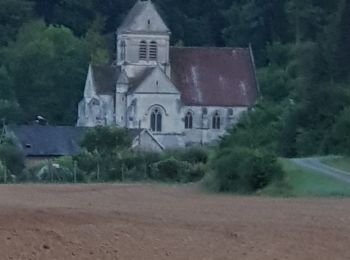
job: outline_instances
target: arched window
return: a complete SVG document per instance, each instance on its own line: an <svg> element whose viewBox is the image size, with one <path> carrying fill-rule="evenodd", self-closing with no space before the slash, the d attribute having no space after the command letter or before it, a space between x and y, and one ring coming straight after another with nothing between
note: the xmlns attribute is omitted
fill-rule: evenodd
<svg viewBox="0 0 350 260"><path fill-rule="evenodd" d="M208 114L208 109L204 107L203 106L202 111L203 116Z"/></svg>
<svg viewBox="0 0 350 260"><path fill-rule="evenodd" d="M229 107L228 112L229 117L233 117L234 115L233 110L234 109L230 108Z"/></svg>
<svg viewBox="0 0 350 260"><path fill-rule="evenodd" d="M145 41L141 41L139 47L139 59L142 60L147 60L147 42Z"/></svg>
<svg viewBox="0 0 350 260"><path fill-rule="evenodd" d="M193 116L191 112L190 111L188 112L187 113L185 117L185 129L192 129L193 127Z"/></svg>
<svg viewBox="0 0 350 260"><path fill-rule="evenodd" d="M221 120L220 116L218 112L216 112L213 117L212 122L212 128L215 129L220 129L221 127Z"/></svg>
<svg viewBox="0 0 350 260"><path fill-rule="evenodd" d="M153 41L150 44L149 56L150 60L157 60L158 53L158 49L157 42Z"/></svg>
<svg viewBox="0 0 350 260"><path fill-rule="evenodd" d="M161 132L162 130L162 114L159 108L155 108L151 114L151 130L154 132Z"/></svg>
<svg viewBox="0 0 350 260"><path fill-rule="evenodd" d="M126 45L125 41L121 41L120 46L121 51L120 52L120 56L121 60L123 60L124 62L126 55Z"/></svg>

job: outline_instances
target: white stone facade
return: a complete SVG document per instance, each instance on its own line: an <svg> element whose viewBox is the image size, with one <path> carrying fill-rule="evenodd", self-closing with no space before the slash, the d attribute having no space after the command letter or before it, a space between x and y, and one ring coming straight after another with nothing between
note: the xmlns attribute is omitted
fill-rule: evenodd
<svg viewBox="0 0 350 260"><path fill-rule="evenodd" d="M226 129L236 123L242 113L247 110L249 106L234 105L230 106L224 105L186 105L182 99L182 93L174 83L171 77L172 71L169 50L170 32L160 17L151 1L139 1L118 30L116 42L117 46L117 59L114 66L104 69L90 66L87 77L83 99L79 105L78 126L114 125L133 129L140 128L149 130L165 148L176 148L190 145L209 144L214 142L225 133Z"/></svg>

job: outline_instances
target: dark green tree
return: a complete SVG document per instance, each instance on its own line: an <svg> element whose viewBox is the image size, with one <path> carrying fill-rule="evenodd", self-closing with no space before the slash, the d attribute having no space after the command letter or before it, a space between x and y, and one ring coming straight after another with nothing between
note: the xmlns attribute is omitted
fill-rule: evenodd
<svg viewBox="0 0 350 260"><path fill-rule="evenodd" d="M117 152L121 150L127 149L131 147L131 139L126 129L119 128L113 127L95 127L97 128L90 129L85 135L80 145L89 152L95 152L95 151L99 154L103 156L110 156L113 152Z"/></svg>
<svg viewBox="0 0 350 260"><path fill-rule="evenodd" d="M75 37L69 29L64 27L46 26L43 22L37 21L25 25L20 31L15 42L11 43L5 51L5 59L9 77L11 78L18 102L24 112L25 120L30 121L39 115L43 116L53 123L60 124L72 124L76 121L77 105L82 96L83 89L89 60L89 55L84 41Z"/></svg>
<svg viewBox="0 0 350 260"><path fill-rule="evenodd" d="M32 17L33 2L25 0L0 0L0 47L5 45L11 40L13 40L16 35L19 28Z"/></svg>

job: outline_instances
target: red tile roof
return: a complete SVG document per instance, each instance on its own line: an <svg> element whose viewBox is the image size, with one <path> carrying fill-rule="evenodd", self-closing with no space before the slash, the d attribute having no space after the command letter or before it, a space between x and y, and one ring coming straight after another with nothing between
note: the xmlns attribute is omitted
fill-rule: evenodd
<svg viewBox="0 0 350 260"><path fill-rule="evenodd" d="M258 91L255 74L254 64L249 49L235 48L182 48L172 47L170 51L171 75L171 79L182 94L182 101L185 105L192 106L250 106L254 104L258 95Z"/></svg>
<svg viewBox="0 0 350 260"><path fill-rule="evenodd" d="M249 49L225 48L182 48L173 47L170 49L171 79L174 84L182 94L182 102L188 106L222 106L226 107L243 106L252 106L257 99L258 93L253 61L252 61ZM101 95L111 95L115 94L116 83L119 76L121 67L107 66L93 66L92 69L97 93ZM130 92L137 88L149 74L153 71L154 67L147 68L134 78L130 78Z"/></svg>

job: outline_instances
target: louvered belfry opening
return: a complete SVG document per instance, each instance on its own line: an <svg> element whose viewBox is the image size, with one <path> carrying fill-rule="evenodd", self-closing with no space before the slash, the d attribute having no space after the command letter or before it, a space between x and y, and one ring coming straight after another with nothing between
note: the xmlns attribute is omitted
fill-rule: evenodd
<svg viewBox="0 0 350 260"><path fill-rule="evenodd" d="M126 45L125 41L121 41L120 46L121 50L120 55L121 60L122 60L124 61L126 57Z"/></svg>
<svg viewBox="0 0 350 260"><path fill-rule="evenodd" d="M140 42L139 51L139 59L142 60L147 60L147 43L146 41L142 41Z"/></svg>
<svg viewBox="0 0 350 260"><path fill-rule="evenodd" d="M158 49L157 42L153 41L150 44L150 49L149 56L150 60L157 60L158 53Z"/></svg>

